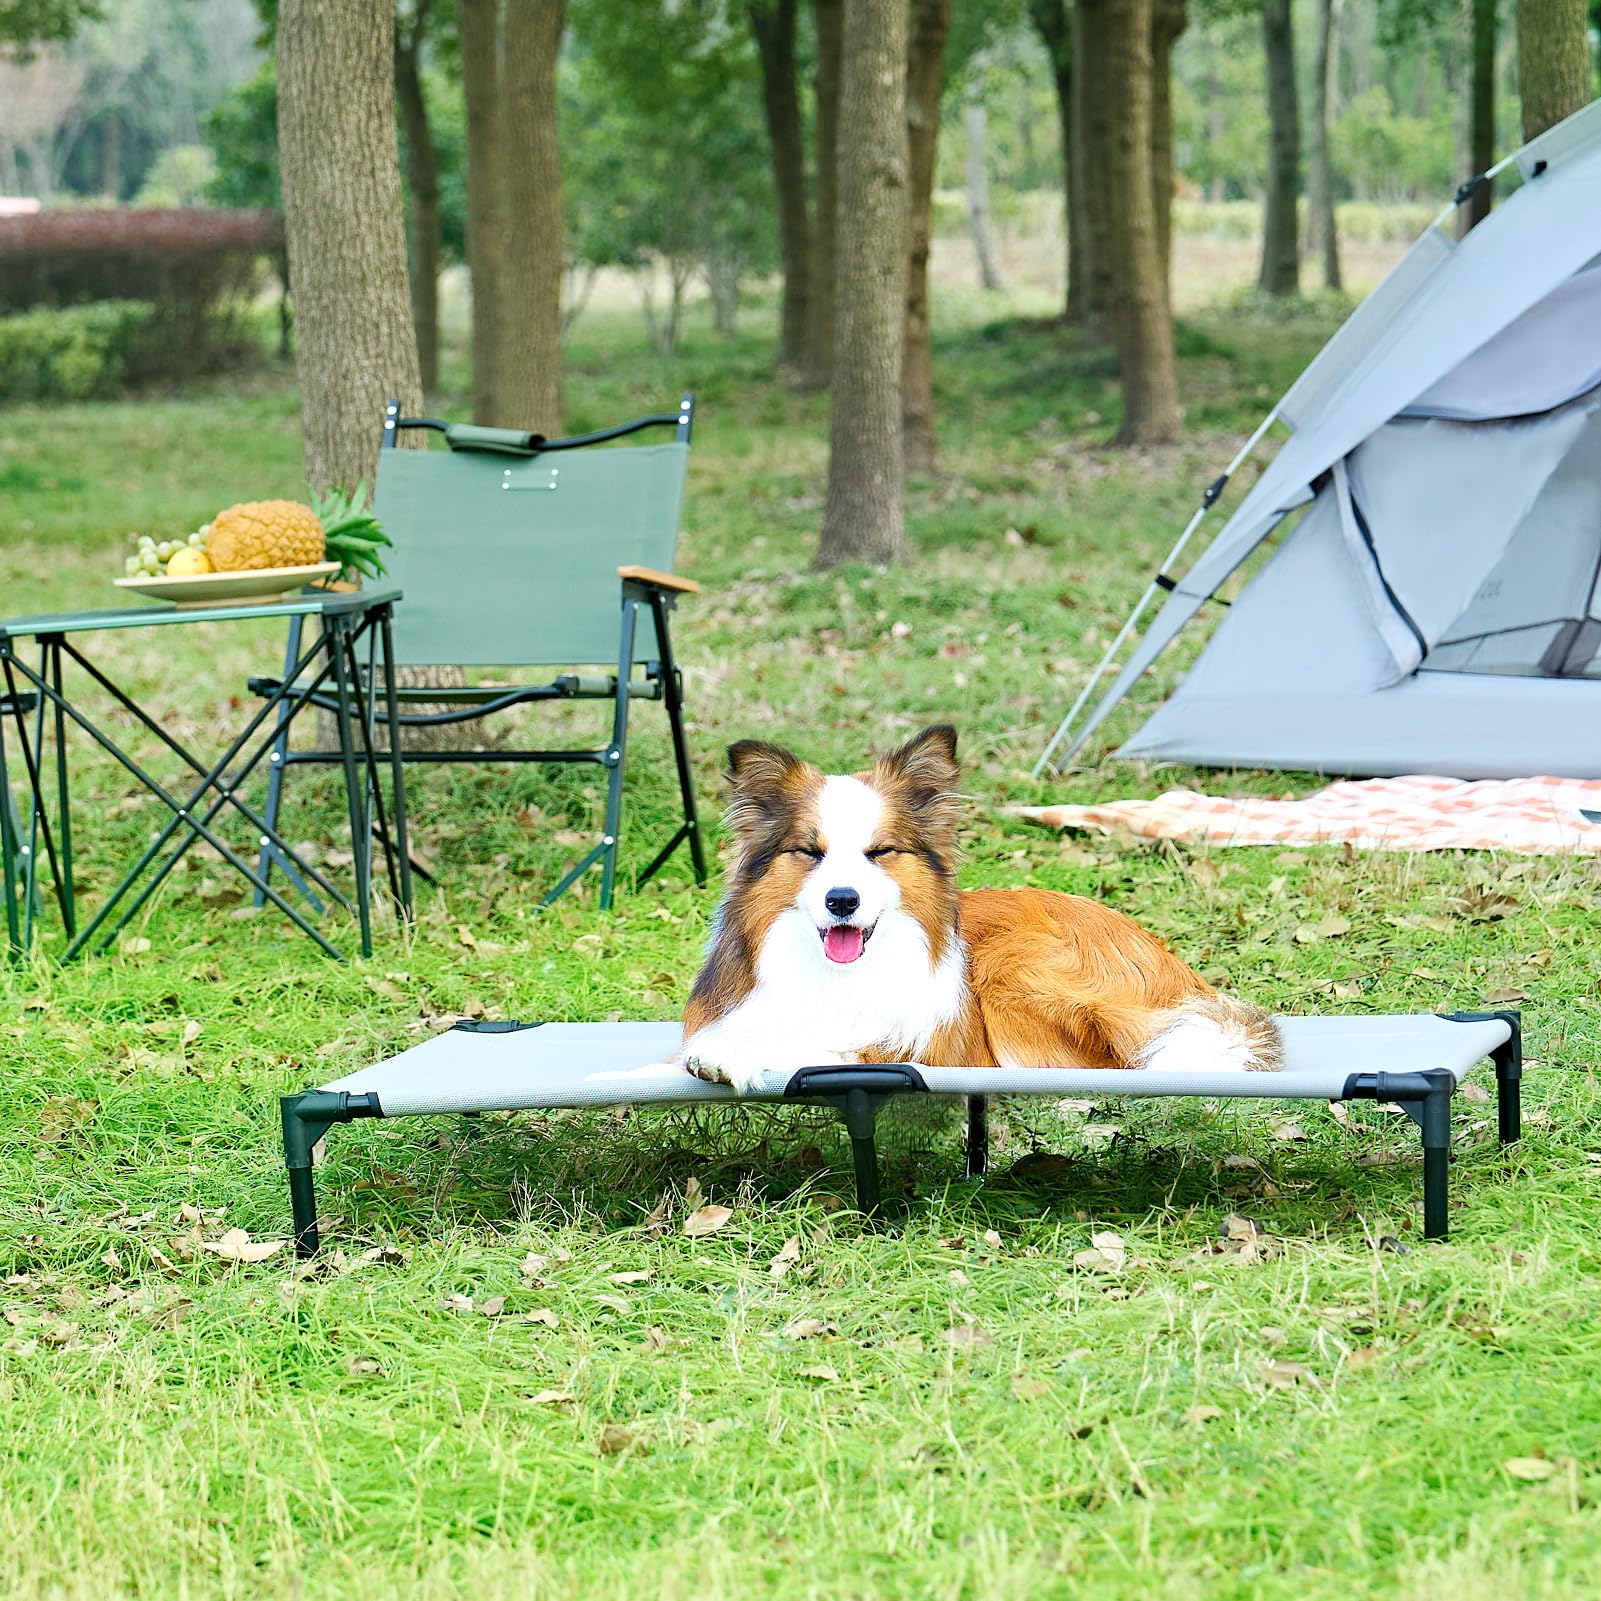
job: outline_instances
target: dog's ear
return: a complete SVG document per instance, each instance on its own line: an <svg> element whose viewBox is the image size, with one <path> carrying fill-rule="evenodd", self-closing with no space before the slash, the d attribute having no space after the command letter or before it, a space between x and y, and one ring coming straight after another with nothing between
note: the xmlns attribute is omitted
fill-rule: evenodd
<svg viewBox="0 0 1601 1601"><path fill-rule="evenodd" d="M728 748L728 778L733 793L728 817L735 828L743 831L771 818L784 807L803 785L810 769L803 760L782 747L762 741L741 740Z"/></svg>
<svg viewBox="0 0 1601 1601"><path fill-rule="evenodd" d="M879 771L889 780L906 787L912 805L919 810L954 794L960 772L956 749L957 735L952 725L940 724L923 730L898 749L880 758Z"/></svg>

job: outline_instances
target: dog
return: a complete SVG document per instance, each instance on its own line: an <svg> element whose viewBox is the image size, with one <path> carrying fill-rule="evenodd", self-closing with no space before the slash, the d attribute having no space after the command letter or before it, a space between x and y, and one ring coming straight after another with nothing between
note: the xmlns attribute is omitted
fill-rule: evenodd
<svg viewBox="0 0 1601 1601"><path fill-rule="evenodd" d="M1153 935L1128 917L1089 898L1035 888L958 891L955 880L960 804L955 730L929 727L858 774L829 776L779 745L740 740L728 752L736 858L687 1007L678 1063L698 1077L749 1092L770 1072L833 1064L912 1061L932 1066L1273 1070L1281 1063L1281 1042L1273 1020L1259 1008L1219 994Z"/></svg>

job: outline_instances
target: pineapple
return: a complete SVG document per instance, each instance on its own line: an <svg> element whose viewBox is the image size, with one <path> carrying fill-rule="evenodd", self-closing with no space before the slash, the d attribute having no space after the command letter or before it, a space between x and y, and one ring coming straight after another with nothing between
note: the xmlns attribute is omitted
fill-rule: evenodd
<svg viewBox="0 0 1601 1601"><path fill-rule="evenodd" d="M216 515L206 547L214 568L221 572L312 565L324 560L325 530L316 513L304 505L286 500L240 503Z"/></svg>

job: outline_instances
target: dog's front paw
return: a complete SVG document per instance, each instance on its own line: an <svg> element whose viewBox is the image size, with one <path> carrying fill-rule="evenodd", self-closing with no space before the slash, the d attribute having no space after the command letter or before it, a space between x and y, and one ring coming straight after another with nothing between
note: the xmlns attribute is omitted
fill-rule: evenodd
<svg viewBox="0 0 1601 1601"><path fill-rule="evenodd" d="M691 1052L684 1055L681 1062L688 1073L704 1081L729 1087L737 1093L747 1093L762 1086L763 1075L760 1069L741 1067L718 1061Z"/></svg>

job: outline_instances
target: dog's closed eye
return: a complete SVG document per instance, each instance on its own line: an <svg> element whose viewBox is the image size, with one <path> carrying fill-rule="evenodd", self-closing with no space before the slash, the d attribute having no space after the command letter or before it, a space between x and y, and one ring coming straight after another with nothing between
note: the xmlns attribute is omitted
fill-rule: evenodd
<svg viewBox="0 0 1601 1601"><path fill-rule="evenodd" d="M875 860L891 854L904 853L904 848L892 845L882 845L867 849L864 854L868 860Z"/></svg>

